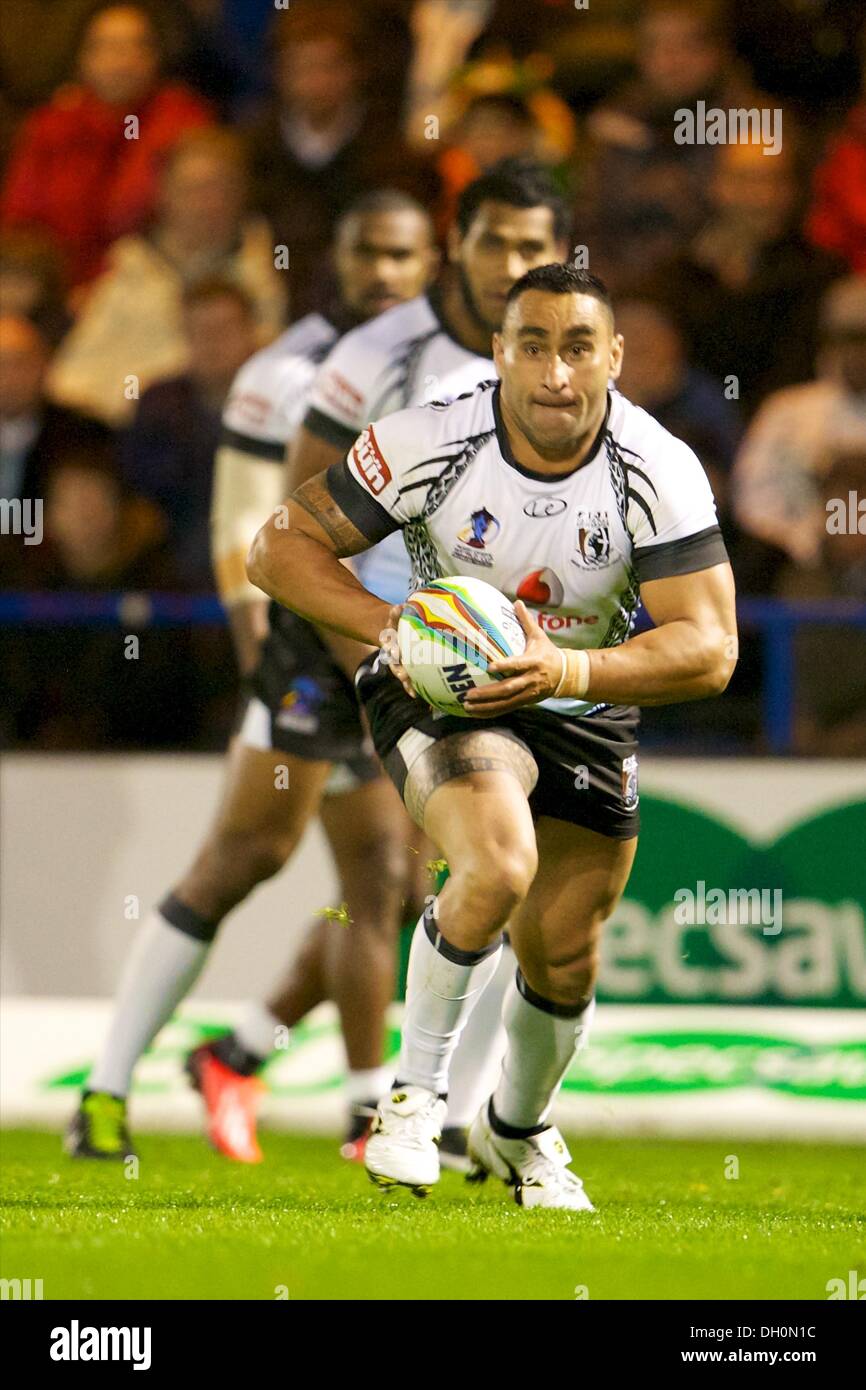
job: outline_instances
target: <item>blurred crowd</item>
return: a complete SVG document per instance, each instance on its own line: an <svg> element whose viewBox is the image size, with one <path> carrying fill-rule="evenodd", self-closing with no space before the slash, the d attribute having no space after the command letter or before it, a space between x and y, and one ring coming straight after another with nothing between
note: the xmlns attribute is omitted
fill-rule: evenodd
<svg viewBox="0 0 866 1390"><path fill-rule="evenodd" d="M89 0L15 0L2 21L0 127L0 499L44 499L42 543L0 534L0 591L213 593L208 540L211 476L223 402L238 367L289 322L333 302L330 245L336 219L365 190L400 188L430 208L444 243L460 190L503 157L528 156L551 165L572 203L575 258L610 284L627 350L620 389L697 450L711 478L741 595L866 600L866 536L855 521L866 490L866 32L862 7L839 0L611 0L583 7L568 0L200 0L95 5ZM116 634L98 627L6 629L0 635L4 693L0 738L7 748L220 747L237 693L229 642L223 629L142 629L139 665L116 661ZM809 754L866 752L866 633L819 625L799 634L796 749ZM760 748L761 647L747 631L738 680L710 717L694 707L669 727L683 747L713 738ZM678 111L756 109L781 123L771 153L767 129L744 143L678 142ZM828 527L828 503L854 497L854 525Z"/></svg>

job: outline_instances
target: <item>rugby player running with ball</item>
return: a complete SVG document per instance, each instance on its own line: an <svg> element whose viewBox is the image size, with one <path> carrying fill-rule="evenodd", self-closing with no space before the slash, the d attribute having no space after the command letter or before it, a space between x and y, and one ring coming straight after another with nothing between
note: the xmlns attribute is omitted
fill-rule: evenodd
<svg viewBox="0 0 866 1390"><path fill-rule="evenodd" d="M407 673L378 653L363 661L355 677L377 751L412 814L449 862L450 877L417 926L412 944L401 1054L392 1092L380 1103L365 1155L373 1180L425 1192L440 1176L437 1143L446 1107L449 1062L468 1017L496 968L506 922L519 967L503 1006L508 1043L500 1079L470 1128L468 1147L477 1177L492 1173L508 1183L523 1206L593 1210L559 1133L547 1120L559 1086L591 1024L601 931L624 890L635 854L638 828L636 707L715 696L726 688L737 657L734 586L707 478L693 452L615 390L624 350L604 284L586 273L557 263L532 270L512 286L493 352L499 378L450 403L402 410L366 429L346 459L300 486L289 501L289 527L263 526L247 561L251 582L303 617L364 643L379 644L400 613L372 595L341 562L402 528L418 587L440 576L479 573L457 535L479 509L495 515L483 577L514 601L526 577L548 572L543 616L557 615L554 642L521 600L515 606L527 639L524 653L493 665L502 680L467 694L464 717L442 716L412 694ZM641 601L656 626L630 637Z"/></svg>

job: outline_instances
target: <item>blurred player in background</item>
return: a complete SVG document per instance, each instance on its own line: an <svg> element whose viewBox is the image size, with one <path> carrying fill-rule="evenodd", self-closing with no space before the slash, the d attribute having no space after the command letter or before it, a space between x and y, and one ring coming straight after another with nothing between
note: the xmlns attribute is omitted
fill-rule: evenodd
<svg viewBox="0 0 866 1390"><path fill-rule="evenodd" d="M242 670L251 679L252 692L231 757L229 783L216 824L190 872L145 924L123 980L108 1041L74 1120L67 1145L79 1156L121 1155L131 1147L125 1124L125 1101L134 1064L197 978L221 921L256 885L285 865L329 784L321 812L352 924L348 930L319 921L270 1007L251 1006L237 1031L194 1052L188 1066L208 1108L210 1139L226 1153L249 1162L260 1158L254 1118L258 1086L250 1080L274 1047L276 1026L294 1024L324 998L337 1002L348 1053L350 1116L346 1156L359 1152L383 1081L381 1065L385 1010L394 990L394 936L404 896L411 826L360 729L350 676L367 651L356 643L330 650L312 627L275 605L272 630L258 659L267 628L264 603L244 578L243 559L251 536L285 490L280 461L293 434L291 487L342 453L362 421L430 396L455 395L494 374L489 345L509 288L524 270L564 252L565 207L539 166L511 163L466 189L449 250L453 263L432 295L415 297L382 320L391 326L380 337L355 330L327 357L302 430L294 434L318 364L338 338L338 327L313 314L244 367L229 402L216 486L214 547L220 590L229 610ZM358 320L390 308L429 279L435 260L428 220L404 194L361 199L359 211L343 220L337 242L337 269L350 313ZM460 1163L466 1146L463 1132L488 1069L498 1064L499 1005L495 989L455 1067L452 1106L442 1148ZM365 582L392 603L405 596L410 578L406 551L392 543L368 558ZM402 243L381 255L396 231L365 226L374 219L402 219ZM287 767L290 797L280 783L280 769ZM504 966L499 998L510 973Z"/></svg>
<svg viewBox="0 0 866 1390"><path fill-rule="evenodd" d="M212 549L219 590L227 611L248 699L243 725L230 748L226 783L216 819L190 869L143 925L120 986L108 1038L73 1121L67 1144L75 1156L120 1157L131 1149L124 1110L134 1065L197 979L224 916L289 860L311 818L320 810L352 924L348 931L322 918L313 926L289 983L269 1009L253 1007L238 1031L196 1052L189 1066L209 1110L211 1139L223 1152L244 1162L261 1159L255 1133L256 1071L274 1047L276 1026L294 1023L324 998L336 1000L349 1056L351 1101L375 1099L383 1044L384 1010L393 993L394 938L407 882L407 842L414 832L363 734L350 681L333 664L312 629L279 610L269 633L267 599L247 582L243 563L253 534L285 493L285 449L304 413L313 377L342 331L419 293L437 270L438 258L428 214L407 195L385 190L364 195L340 221L333 250L339 298L329 315L309 314L248 361L238 374L226 404L221 444L217 452L212 513ZM365 1107L351 1107L349 1143L366 1129Z"/></svg>

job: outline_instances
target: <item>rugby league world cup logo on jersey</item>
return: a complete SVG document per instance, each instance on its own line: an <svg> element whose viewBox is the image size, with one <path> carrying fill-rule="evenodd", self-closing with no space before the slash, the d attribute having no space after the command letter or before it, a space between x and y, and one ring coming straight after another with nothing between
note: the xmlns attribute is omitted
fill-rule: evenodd
<svg viewBox="0 0 866 1390"><path fill-rule="evenodd" d="M591 511L580 509L577 513L577 530L576 553L572 561L584 569L595 570L607 567L611 561L611 550L609 518L607 511Z"/></svg>
<svg viewBox="0 0 866 1390"><path fill-rule="evenodd" d="M467 523L458 533L458 543L453 553L455 558L462 559L489 568L494 562L494 556L486 551L486 546L494 541L501 531L501 525L498 519L484 506L472 512Z"/></svg>

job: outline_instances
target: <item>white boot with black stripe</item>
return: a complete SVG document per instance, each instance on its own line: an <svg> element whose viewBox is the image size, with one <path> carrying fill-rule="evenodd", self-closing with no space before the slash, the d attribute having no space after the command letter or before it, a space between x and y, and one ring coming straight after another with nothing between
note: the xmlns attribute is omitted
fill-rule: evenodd
<svg viewBox="0 0 866 1390"><path fill-rule="evenodd" d="M505 1138L493 1129L490 1118L490 1102L486 1102L470 1128L467 1145L471 1166L468 1181L484 1181L491 1174L501 1179L513 1189L516 1202L521 1206L591 1212L595 1210L583 1187L582 1180L567 1167L572 1158L563 1138L555 1126L548 1126L536 1134L519 1138Z"/></svg>
<svg viewBox="0 0 866 1390"><path fill-rule="evenodd" d="M440 1177L439 1145L446 1108L445 1101L432 1092L418 1086L406 1085L395 1089L379 1103L366 1144L364 1161L370 1179L380 1187L404 1186L410 1188L416 1196L425 1197Z"/></svg>

